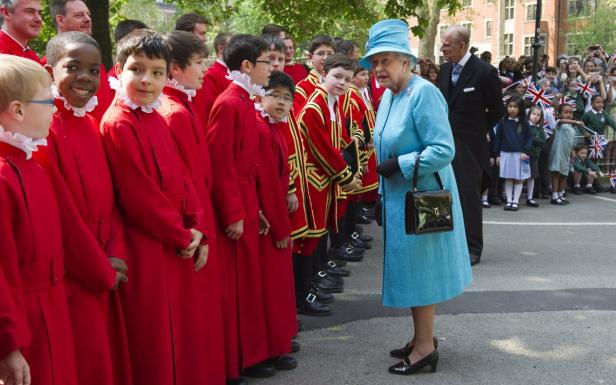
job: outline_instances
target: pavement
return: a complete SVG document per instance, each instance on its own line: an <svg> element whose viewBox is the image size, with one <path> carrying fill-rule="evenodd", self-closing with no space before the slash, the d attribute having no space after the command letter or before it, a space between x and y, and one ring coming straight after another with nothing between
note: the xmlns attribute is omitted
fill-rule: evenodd
<svg viewBox="0 0 616 385"><path fill-rule="evenodd" d="M393 376L386 369L398 361L388 356L389 350L404 345L412 333L408 309L384 308L381 303L382 265L382 242L380 230L376 225L365 226L366 231L375 237L374 246L360 263L348 264L353 276L345 279L345 293L337 294L331 317L300 317L306 328L297 338L303 349L295 355L299 363L298 368L263 380L249 379L249 385L386 385L409 384L468 385L553 385L616 384L616 194L569 196L572 203L566 207L551 205L544 199L538 209L522 206L519 212L504 212L501 205L484 210L484 252L481 263L473 268L474 281L464 294L438 306L435 329L439 342L439 362L436 374L422 373L411 376Z"/></svg>

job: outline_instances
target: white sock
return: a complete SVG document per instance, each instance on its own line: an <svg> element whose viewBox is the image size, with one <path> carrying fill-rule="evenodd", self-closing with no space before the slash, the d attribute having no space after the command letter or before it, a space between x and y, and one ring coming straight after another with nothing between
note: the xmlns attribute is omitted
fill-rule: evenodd
<svg viewBox="0 0 616 385"><path fill-rule="evenodd" d="M533 198L534 188L535 180L531 178L530 177L527 181L527 200L532 200Z"/></svg>
<svg viewBox="0 0 616 385"><path fill-rule="evenodd" d="M559 196L558 192L552 192L552 199L558 199L559 197Z"/></svg>
<svg viewBox="0 0 616 385"><path fill-rule="evenodd" d="M591 185L590 183L585 186L588 188L592 187L592 183Z"/></svg>
<svg viewBox="0 0 616 385"><path fill-rule="evenodd" d="M488 191L486 190L482 195L482 201L484 202L488 200Z"/></svg>
<svg viewBox="0 0 616 385"><path fill-rule="evenodd" d="M507 198L507 202L509 203L512 202L513 198L513 182L509 180L507 180L504 185L505 193Z"/></svg>
<svg viewBox="0 0 616 385"><path fill-rule="evenodd" d="M559 191L558 194L558 198L561 198L562 200L564 193L564 191Z"/></svg>
<svg viewBox="0 0 616 385"><path fill-rule="evenodd" d="M573 186L577 188L581 187L579 183L577 184L576 184Z"/></svg>
<svg viewBox="0 0 616 385"><path fill-rule="evenodd" d="M519 199L522 191L522 187L523 187L522 183L517 183L513 185L513 202L517 204L518 202L519 204Z"/></svg>

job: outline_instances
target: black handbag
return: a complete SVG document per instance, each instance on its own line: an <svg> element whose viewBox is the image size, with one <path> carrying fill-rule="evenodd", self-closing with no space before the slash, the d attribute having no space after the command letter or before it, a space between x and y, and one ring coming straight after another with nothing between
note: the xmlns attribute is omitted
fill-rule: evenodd
<svg viewBox="0 0 616 385"><path fill-rule="evenodd" d="M451 194L448 189L444 189L438 172L433 172L440 189L429 191L418 191L417 189L420 155L416 159L411 190L406 193L405 202L405 229L407 234L419 235L428 233L439 232L444 232L453 230L453 223L452 200Z"/></svg>

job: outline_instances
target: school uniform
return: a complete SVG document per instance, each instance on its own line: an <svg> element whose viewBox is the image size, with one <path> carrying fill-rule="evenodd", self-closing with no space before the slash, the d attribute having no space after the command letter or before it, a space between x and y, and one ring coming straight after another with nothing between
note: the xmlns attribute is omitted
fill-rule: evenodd
<svg viewBox="0 0 616 385"><path fill-rule="evenodd" d="M0 54L7 54L21 57L29 59L34 61L40 64L40 59L36 53L28 46L24 47L22 45L3 29L0 29Z"/></svg>
<svg viewBox="0 0 616 385"><path fill-rule="evenodd" d="M256 182L259 157L259 142L255 132L256 120L254 104L247 86L234 81L215 101L210 114L206 139L208 143L211 157L216 166L212 168L212 198L216 222L218 252L224 256L223 269L224 273L223 304L228 378L238 378L240 369L254 365L268 358L267 337L263 304L259 244L259 205ZM239 240L231 240L224 232L228 226L243 219L243 234Z"/></svg>
<svg viewBox="0 0 616 385"><path fill-rule="evenodd" d="M578 156L574 157L573 165L574 171L581 173L583 175L587 175L589 171L593 171L598 173L600 170L598 166L588 158L581 160Z"/></svg>
<svg viewBox="0 0 616 385"><path fill-rule="evenodd" d="M306 66L300 63L292 63L294 64L284 65L284 72L292 78L295 84L297 84L308 76L309 72L306 67Z"/></svg>
<svg viewBox="0 0 616 385"><path fill-rule="evenodd" d="M612 127L612 129L616 130L616 121L604 110L598 111L591 109L590 111L583 113L582 120L587 127L595 132L600 135L604 135L606 126Z"/></svg>
<svg viewBox="0 0 616 385"><path fill-rule="evenodd" d="M203 209L204 226L208 235L209 252L207 262L204 268L197 273L201 281L200 302L205 310L203 327L205 335L204 345L206 349L206 360L202 364L207 371L206 384L222 384L225 380L225 343L222 331L224 327L222 304L222 287L223 273L221 269L221 255L217 252L215 238L215 226L211 199L212 177L212 169L209 152L202 123L191 101L192 93L166 86L163 91L165 96L162 100L162 105L158 110L165 120L191 178Z"/></svg>
<svg viewBox="0 0 616 385"><path fill-rule="evenodd" d="M0 357L6 357L10 352L20 349L30 367L33 385L74 385L78 384L73 338L64 283L64 273L76 277L95 291L111 290L115 282L115 273L109 264L102 266L80 257L86 252L94 254L93 262L104 258L96 241L90 234L73 203L71 197L58 172L39 150L32 159L27 158L25 151L0 141L0 204L3 214L0 218L0 256Z"/></svg>
<svg viewBox="0 0 616 385"><path fill-rule="evenodd" d="M203 305L198 276L194 271L193 260L180 257L177 253L188 246L191 240L190 229L194 228L205 234L202 244L207 242L207 233L203 225L201 205L164 119L154 110L155 106L135 106L122 91L118 91L116 98L106 113L101 124L102 139L108 158L117 200L125 224L130 280L120 288L125 314L134 383L156 385L205 384L207 374L203 364L206 359L203 329Z"/></svg>
<svg viewBox="0 0 616 385"><path fill-rule="evenodd" d="M214 102L219 95L231 84L231 80L227 79L227 76L229 72L228 68L222 60L217 59L212 66L209 67L205 73L203 80L202 88L198 90L192 102L195 108L195 111L199 114L199 118L207 132L207 125L209 121L209 115L213 106Z"/></svg>
<svg viewBox="0 0 616 385"><path fill-rule="evenodd" d="M500 157L500 177L504 179L509 179L524 180L529 178L531 173L529 161L522 161L520 157L522 153L530 156L532 145L532 137L527 126L519 122L518 119L504 118L496 125L495 150L496 154Z"/></svg>
<svg viewBox="0 0 616 385"><path fill-rule="evenodd" d="M531 178L535 179L540 176L539 171L539 158L547 141L544 129L543 128L529 123L529 133L532 139L532 146L530 152L530 156Z"/></svg>
<svg viewBox="0 0 616 385"><path fill-rule="evenodd" d="M116 257L126 261L126 251L124 241L124 231L120 215L116 206L108 164L101 141L97 121L86 113L86 109L72 109L60 99L56 99L57 110L53 118L48 139L49 159L56 164L86 225L106 257L102 260L94 260L100 255L95 253L80 253L85 263L102 265L109 264L107 257ZM94 291L88 284L70 275L66 279L66 285L70 294L68 302L74 337L79 381L83 383L99 385L132 384L126 332L124 326L124 317L118 291Z"/></svg>
<svg viewBox="0 0 616 385"><path fill-rule="evenodd" d="M298 118L307 100L312 94L315 90L317 86L321 83L321 76L316 70L312 69L305 78L296 84L295 92L294 96L293 101L292 111L295 113L297 118Z"/></svg>
<svg viewBox="0 0 616 385"><path fill-rule="evenodd" d="M291 228L286 201L289 187L290 173L288 162L288 153L286 141L278 123L270 120L269 116L258 110L255 129L259 140L259 164L257 186L259 198L259 205L271 227L268 234L259 238L259 248L263 289L263 299L267 332L269 357L275 357L290 353L292 339L297 333L297 322L293 275L293 268L291 250L291 246L281 249L276 247L275 242L291 236Z"/></svg>

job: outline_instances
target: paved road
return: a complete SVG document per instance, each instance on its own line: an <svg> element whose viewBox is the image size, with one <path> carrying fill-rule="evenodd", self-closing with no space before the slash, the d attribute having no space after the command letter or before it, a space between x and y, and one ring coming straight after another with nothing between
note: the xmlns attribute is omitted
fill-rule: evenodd
<svg viewBox="0 0 616 385"><path fill-rule="evenodd" d="M616 195L601 194L596 196L571 197L572 204L566 207L548 205L546 200L538 210L523 206L519 212L504 212L500 206L485 210L485 248L482 263L474 268L474 282L463 295L439 306L436 322L440 359L437 373L402 377L389 375L386 368L397 361L388 356L388 350L404 344L410 333L408 310L385 308L380 303L382 264L380 231L375 225L365 228L376 237L373 249L361 263L350 264L353 275L345 280L345 293L336 296L333 316L324 318L302 317L307 330L298 336L303 350L296 355L300 367L266 380L251 380L250 384L293 385L390 385L399 384L484 385L557 384L561 385L616 384Z"/></svg>

